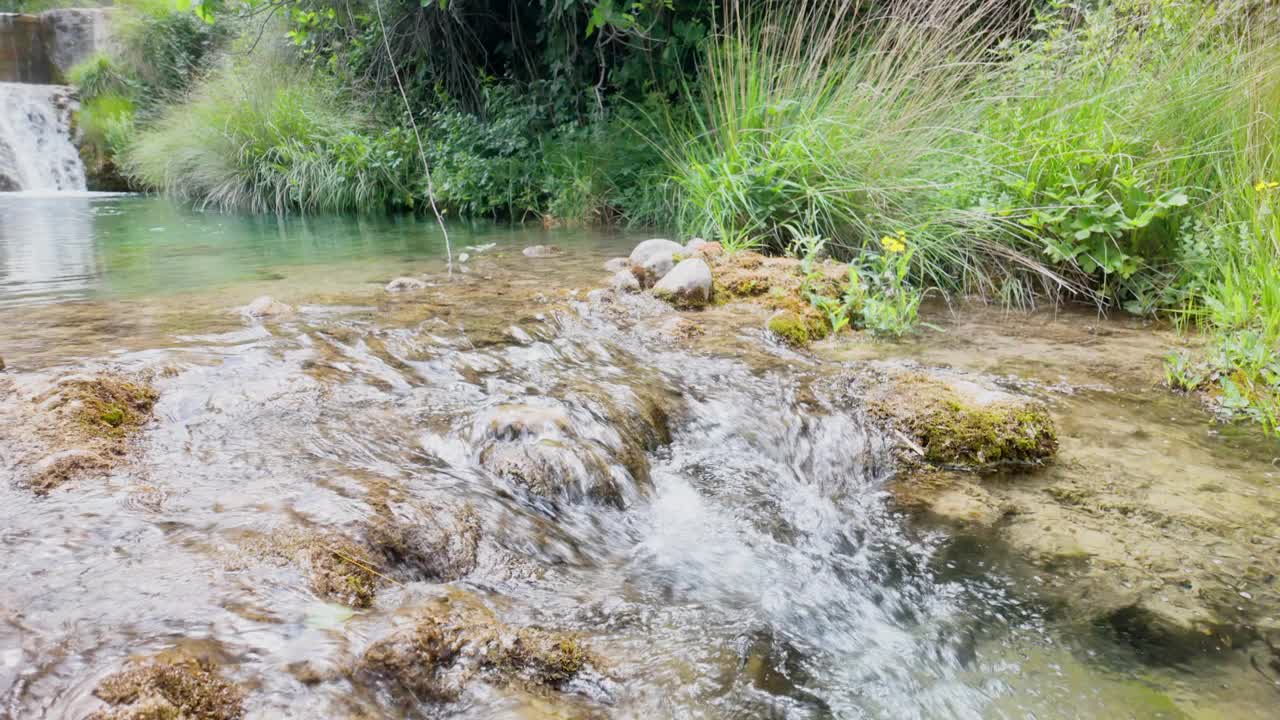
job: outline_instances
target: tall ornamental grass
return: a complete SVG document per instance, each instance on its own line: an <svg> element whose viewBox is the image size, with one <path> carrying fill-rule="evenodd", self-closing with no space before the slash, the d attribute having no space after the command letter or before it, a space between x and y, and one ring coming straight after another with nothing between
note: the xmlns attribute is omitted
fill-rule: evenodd
<svg viewBox="0 0 1280 720"><path fill-rule="evenodd" d="M371 121L329 79L292 63L285 51L259 48L253 54L231 54L224 64L194 88L185 102L170 106L140 133L125 153L124 168L134 181L203 207L257 212L374 210L412 202L416 177L409 140L402 129L374 134Z"/></svg>
<svg viewBox="0 0 1280 720"><path fill-rule="evenodd" d="M1229 4L1174 0L1122 0L1087 10L1054 2L1032 19L1001 2L947 3L930 0L902 0L886 9L850 0L801 0L794 3L730 3L693 91L700 100L693 124L668 123L660 138L679 197L681 227L735 245L785 251L801 238L820 235L836 253L848 256L875 250L876 238L904 233L915 249L913 276L924 285L1027 305L1043 298L1075 298L1145 312L1198 302L1205 289L1205 217L1224 201L1216 168L1235 153L1236 135L1253 121L1246 88L1276 65L1259 62L1259 52L1275 32Z"/></svg>

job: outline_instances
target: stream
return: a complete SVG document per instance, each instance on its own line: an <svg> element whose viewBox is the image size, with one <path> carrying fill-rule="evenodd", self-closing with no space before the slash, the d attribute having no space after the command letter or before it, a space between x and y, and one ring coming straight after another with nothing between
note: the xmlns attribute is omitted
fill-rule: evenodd
<svg viewBox="0 0 1280 720"><path fill-rule="evenodd" d="M36 394L68 374L104 371L151 376L160 399L125 463L39 496L17 481L29 447L22 431L1 435L0 495L0 718L84 718L103 706L93 689L130 659L178 649L210 659L247 690L246 717L691 718L1118 718L1265 717L1280 696L1239 657L1155 665L1124 643L1035 599L1031 578L1007 570L997 553L908 522L891 504L883 485L895 472L890 440L869 426L860 407L825 389L837 363L796 355L751 329L729 333L722 348L673 343L645 321L664 311L651 301L600 303L586 295L608 279L601 267L647 235L458 224L450 233L455 266L446 267L439 228L416 218L255 218L189 211L162 199L133 196L14 194L0 200L0 392ZM507 624L573 632L599 660L599 674L548 693L477 681L451 702L410 699L339 671L447 585L476 597ZM378 568L389 576L368 608L351 608L316 595L296 563L282 562L269 545L299 532L357 535L385 499L471 509L480 531L473 565L446 584L403 565ZM514 411L563 435L544 459L570 469L577 486L548 496L495 471L485 452L511 439L492 429ZM263 294L296 308L286 316L250 319L239 309ZM390 294L382 287L399 275L426 279L422 291ZM611 454L634 434L651 433L640 459ZM553 243L565 250L558 258L528 258L523 247ZM1219 466L1207 451L1197 451L1207 473ZM616 419L643 416L640 431Z"/></svg>

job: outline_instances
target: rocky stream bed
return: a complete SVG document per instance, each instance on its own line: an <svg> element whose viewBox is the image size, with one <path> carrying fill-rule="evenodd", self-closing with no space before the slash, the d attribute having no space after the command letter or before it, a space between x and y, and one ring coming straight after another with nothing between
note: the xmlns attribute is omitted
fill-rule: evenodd
<svg viewBox="0 0 1280 720"><path fill-rule="evenodd" d="M694 243L651 241L592 247L472 248L460 266L402 262L400 276L355 267L358 282L298 283L272 295L270 277L209 297L28 306L5 334L7 369L0 373L0 508L0 716L53 718L428 717L1259 717L1280 698L1280 483L1273 445L1248 431L1214 426L1193 402L1156 387L1159 358L1173 337L1159 329L1079 311L1009 314L994 308L931 309L937 329L891 344L850 333L824 338L799 296L796 263Z"/></svg>

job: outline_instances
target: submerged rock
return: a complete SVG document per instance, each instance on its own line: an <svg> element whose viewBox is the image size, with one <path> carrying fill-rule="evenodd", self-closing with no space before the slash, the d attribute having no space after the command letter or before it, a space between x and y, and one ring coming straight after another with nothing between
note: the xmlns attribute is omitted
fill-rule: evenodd
<svg viewBox="0 0 1280 720"><path fill-rule="evenodd" d="M38 494L45 494L74 478L90 472L107 470L111 465L109 458L100 453L80 448L73 448L53 453L34 464L27 480L27 485Z"/></svg>
<svg viewBox="0 0 1280 720"><path fill-rule="evenodd" d="M710 302L712 294L712 277L710 269L705 261L699 258L691 258L682 261L662 277L653 288L654 296L667 301L678 307L699 307Z"/></svg>
<svg viewBox="0 0 1280 720"><path fill-rule="evenodd" d="M659 329L664 336L679 341L686 341L703 336L706 332L702 326L684 317L674 316L663 322Z"/></svg>
<svg viewBox="0 0 1280 720"><path fill-rule="evenodd" d="M623 508L650 483L647 452L670 440L666 413L654 398L623 388L593 388L561 394L563 404L551 405L508 404L494 408L476 421L472 433L481 466L535 497L573 502L588 499Z"/></svg>
<svg viewBox="0 0 1280 720"><path fill-rule="evenodd" d="M347 538L334 534L321 534L308 539L303 553L308 566L308 575L311 588L318 596L356 608L365 608L372 605L381 576L375 569L376 562L367 548Z"/></svg>
<svg viewBox="0 0 1280 720"><path fill-rule="evenodd" d="M70 480L88 473L109 470L126 456L130 438L151 420L158 394L149 384L115 375L104 374L91 377L77 376L65 379L44 395L35 398L36 404L48 416L27 421L43 423L42 429L51 440L48 455L31 463L25 484L40 495L46 493Z"/></svg>
<svg viewBox="0 0 1280 720"><path fill-rule="evenodd" d="M260 318L282 316L293 313L293 307L289 305L275 300L269 296L262 296L257 298L247 305L243 311L246 316Z"/></svg>
<svg viewBox="0 0 1280 720"><path fill-rule="evenodd" d="M390 293L409 292L421 290L427 288L427 283L421 279L409 277L399 277L390 281L385 287L385 291Z"/></svg>
<svg viewBox="0 0 1280 720"><path fill-rule="evenodd" d="M358 660L352 674L357 681L380 685L415 702L427 701L444 702L458 699L471 683L480 682L498 685L517 685L532 689L558 690L600 664L573 635L531 628L514 628L500 621L477 597L455 590L416 610L412 623L371 645Z"/></svg>
<svg viewBox="0 0 1280 720"><path fill-rule="evenodd" d="M541 258L554 257L563 254L563 250L557 246L553 245L535 245L527 247L522 250L522 254L526 257L533 258Z"/></svg>
<svg viewBox="0 0 1280 720"><path fill-rule="evenodd" d="M603 267L606 272L613 274L625 270L629 268L629 258L612 258L604 263Z"/></svg>
<svg viewBox="0 0 1280 720"><path fill-rule="evenodd" d="M383 556L383 565L392 576L409 582L423 580L441 582L458 580L476 568L481 532L479 517L469 505L456 508L441 504L405 498L378 503L376 516L366 524L365 536L370 547Z"/></svg>
<svg viewBox="0 0 1280 720"><path fill-rule="evenodd" d="M93 693L111 707L90 714L86 720L237 720L244 716L244 689L219 677L216 667L209 662L192 658L157 658L145 663L140 663L105 678Z"/></svg>

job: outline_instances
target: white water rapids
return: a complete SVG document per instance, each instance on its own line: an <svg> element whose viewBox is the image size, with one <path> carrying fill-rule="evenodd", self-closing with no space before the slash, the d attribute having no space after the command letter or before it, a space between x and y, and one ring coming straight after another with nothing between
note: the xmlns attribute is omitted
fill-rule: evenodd
<svg viewBox="0 0 1280 720"><path fill-rule="evenodd" d="M75 103L69 88L63 86L16 83L0 83L0 191L81 191L87 189L83 165L72 139L71 118Z"/></svg>

